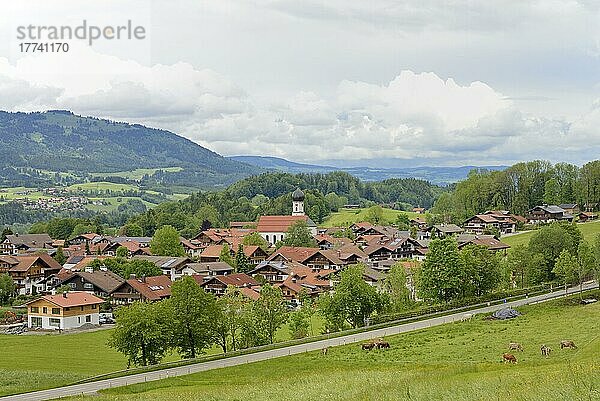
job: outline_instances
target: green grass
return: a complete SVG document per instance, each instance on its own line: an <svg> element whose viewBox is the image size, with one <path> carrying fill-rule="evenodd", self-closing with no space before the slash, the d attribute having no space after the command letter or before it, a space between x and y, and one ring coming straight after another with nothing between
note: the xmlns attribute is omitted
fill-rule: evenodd
<svg viewBox="0 0 600 401"><path fill-rule="evenodd" d="M112 330L100 330L92 332L68 334L24 335L0 335L0 396L70 384L90 377L125 369L127 361L124 356L107 346L107 342ZM289 327L286 323L276 334L276 341L284 341L290 339ZM319 334L325 322L319 315L314 315L312 322L314 334ZM221 348L216 345L206 351L208 355L218 354L222 352ZM176 353L170 353L162 362L176 361L180 359ZM1 310L8 309L2 306Z"/></svg>
<svg viewBox="0 0 600 401"><path fill-rule="evenodd" d="M595 238L600 232L600 220L591 222L579 224L577 226L581 232L584 238L588 243L593 244ZM501 240L512 247L518 245L527 245L532 236L535 234L536 230L533 230L520 233L515 235L504 237Z"/></svg>
<svg viewBox="0 0 600 401"><path fill-rule="evenodd" d="M331 227L348 226L354 223L365 221L367 210L366 208L358 209L349 209L343 208L336 212L331 214L322 224L323 227ZM420 216L424 217L424 215L411 212L407 212L385 208L383 209L383 217L386 221L386 224L395 223L399 214L403 213L407 214L410 218Z"/></svg>
<svg viewBox="0 0 600 401"><path fill-rule="evenodd" d="M165 168L141 168L128 171L113 172L103 173L93 173L90 175L97 177L120 177L132 180L141 180L144 175L151 175L155 173L160 170L167 172L178 172L184 169L181 167L167 167Z"/></svg>
<svg viewBox="0 0 600 401"><path fill-rule="evenodd" d="M132 185L128 184L123 184L107 182L90 182L86 183L74 184L66 189L72 191L77 191L81 190L85 191L96 190L94 191L103 190L110 190L116 192L138 190L137 186Z"/></svg>
<svg viewBox="0 0 600 401"><path fill-rule="evenodd" d="M137 385L103 391L101 395L90 399L101 401L114 400L164 401L171 400L317 400L536 400L600 400L600 303L583 306L559 300L538 305L518 308L525 314L512 321L488 321L478 317L469 322L455 323L386 338L391 344L390 350L361 351L358 344L332 348L326 356L314 352ZM519 361L517 365L501 364L501 356L510 341L517 341L524 345L524 352L515 352ZM578 350L560 350L558 344L561 339L572 339L579 346ZM546 359L540 355L539 346L544 343L554 348L551 357Z"/></svg>

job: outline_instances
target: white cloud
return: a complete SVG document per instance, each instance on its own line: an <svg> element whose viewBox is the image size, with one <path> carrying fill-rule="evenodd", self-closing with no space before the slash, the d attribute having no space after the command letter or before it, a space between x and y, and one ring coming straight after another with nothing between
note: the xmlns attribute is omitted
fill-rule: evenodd
<svg viewBox="0 0 600 401"><path fill-rule="evenodd" d="M462 85L449 78L442 78L433 72L417 73L405 70L384 85L343 79L332 97L313 91L300 91L288 98L252 96L225 76L209 69L200 70L187 63L147 66L94 52L90 47L78 49L75 59L50 60L32 56L19 59L15 65L0 57L0 89L3 94L0 106L10 110L36 110L54 108L67 108L79 113L139 123L171 130L225 155L241 154L272 155L300 161L313 161L337 159L401 159L426 164L479 164L506 163L521 159L570 157L580 161L600 147L600 136L597 131L600 121L600 101L572 121L544 118L523 112L509 96L478 80Z"/></svg>

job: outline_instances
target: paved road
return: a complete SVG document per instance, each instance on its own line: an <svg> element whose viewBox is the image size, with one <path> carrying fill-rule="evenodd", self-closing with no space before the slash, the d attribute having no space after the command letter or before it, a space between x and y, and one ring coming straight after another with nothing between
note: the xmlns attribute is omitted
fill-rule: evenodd
<svg viewBox="0 0 600 401"><path fill-rule="evenodd" d="M328 347L360 342L371 339L403 333L461 320L466 312L461 312L455 314L374 330L335 338L327 339L305 344L297 345L240 356L236 356L215 361L202 362L194 365L170 368L152 372L136 374L129 376L75 385L11 396L0 397L0 401L35 401L48 400L77 395L94 393L99 390L156 380L237 365L318 350ZM470 313L489 313L508 306L513 307L540 302L565 295L565 290L555 292L492 306L484 307L467 312ZM589 289L599 286L595 283L585 285L583 289ZM579 288L569 288L567 294L577 293Z"/></svg>

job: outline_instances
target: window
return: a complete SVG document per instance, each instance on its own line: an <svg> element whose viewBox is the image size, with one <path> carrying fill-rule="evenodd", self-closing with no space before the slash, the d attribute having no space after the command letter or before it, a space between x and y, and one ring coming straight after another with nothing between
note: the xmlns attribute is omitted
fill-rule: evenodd
<svg viewBox="0 0 600 401"><path fill-rule="evenodd" d="M79 315L77 319L78 319L78 324L82 323L81 322L81 318Z"/></svg>
<svg viewBox="0 0 600 401"><path fill-rule="evenodd" d="M32 307L34 306L30 307L30 312L33 313L39 313L39 307Z"/></svg>
<svg viewBox="0 0 600 401"><path fill-rule="evenodd" d="M84 306L81 306L80 309L82 312L84 310Z"/></svg>
<svg viewBox="0 0 600 401"><path fill-rule="evenodd" d="M87 323L91 322L91 315L87 315L86 317L86 321Z"/></svg>
<svg viewBox="0 0 600 401"><path fill-rule="evenodd" d="M60 327L60 319L56 318L50 318L49 321L49 325L53 327Z"/></svg>
<svg viewBox="0 0 600 401"><path fill-rule="evenodd" d="M84 289L93 289L93 284L89 283L85 283L84 285Z"/></svg>
<svg viewBox="0 0 600 401"><path fill-rule="evenodd" d="M97 309L97 304L96 306L95 304L91 306L91 309Z"/></svg>
<svg viewBox="0 0 600 401"><path fill-rule="evenodd" d="M40 317L32 317L31 320L31 327L33 328L37 328L42 327L42 318Z"/></svg>
<svg viewBox="0 0 600 401"><path fill-rule="evenodd" d="M52 314L60 314L60 308L52 308Z"/></svg>
<svg viewBox="0 0 600 401"><path fill-rule="evenodd" d="M76 288L76 283L72 282L70 283L69 284L70 288L73 290L77 289Z"/></svg>
<svg viewBox="0 0 600 401"><path fill-rule="evenodd" d="M70 311L70 307L66 307L65 310L66 311Z"/></svg>
<svg viewBox="0 0 600 401"><path fill-rule="evenodd" d="M48 311L47 307L43 307L42 310L45 315L46 313L47 315Z"/></svg>

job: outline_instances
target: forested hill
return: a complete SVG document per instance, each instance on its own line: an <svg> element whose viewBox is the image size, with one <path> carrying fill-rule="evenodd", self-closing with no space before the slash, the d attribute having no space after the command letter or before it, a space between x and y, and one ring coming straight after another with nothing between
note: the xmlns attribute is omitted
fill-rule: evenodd
<svg viewBox="0 0 600 401"><path fill-rule="evenodd" d="M292 203L291 194L295 188L299 187L305 191L305 211L317 223L323 222L331 212L336 211L348 203L369 206L376 204L384 204L409 210L414 206L430 207L444 189L421 180L411 179L392 179L379 182L363 182L349 174L344 172L335 172L327 174L308 174L266 173L241 180L222 191L196 193L183 200L163 203L152 209L131 219L129 223L140 226L145 235L151 235L158 228L164 225L173 225L183 236L194 236L201 226L209 222L212 226L225 227L232 221L254 221L260 215L290 214Z"/></svg>
<svg viewBox="0 0 600 401"><path fill-rule="evenodd" d="M81 117L67 111L55 111L28 113L12 113L0 111L0 179L9 184L16 174L13 167L58 172L74 172L78 174L127 171L139 168L145 169L175 167L181 167L179 171L172 172L163 178L166 184L184 185L198 187L220 184L229 184L239 179L264 171L259 168L225 158L189 140L167 131L90 117Z"/></svg>

